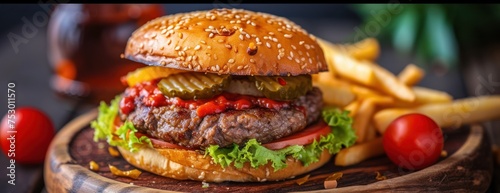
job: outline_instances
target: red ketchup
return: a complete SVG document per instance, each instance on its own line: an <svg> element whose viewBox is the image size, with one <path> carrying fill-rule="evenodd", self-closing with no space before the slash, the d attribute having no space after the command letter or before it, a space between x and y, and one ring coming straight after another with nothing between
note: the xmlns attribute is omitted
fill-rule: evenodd
<svg viewBox="0 0 500 193"><path fill-rule="evenodd" d="M225 92L210 99L184 100L178 97L174 97L170 98L163 95L157 86L158 80L152 80L154 81L149 81L138 84L125 90L125 95L120 102L120 110L122 114L128 114L135 109L135 101L137 97L142 97L142 103L147 106L154 107L173 105L190 109L195 109L199 117L203 117L207 115L221 113L230 110L241 110L259 107L260 108L265 108L278 110L282 108L286 108L291 107L291 103L286 101L278 101L267 98L235 94ZM304 110L303 107L298 109Z"/></svg>

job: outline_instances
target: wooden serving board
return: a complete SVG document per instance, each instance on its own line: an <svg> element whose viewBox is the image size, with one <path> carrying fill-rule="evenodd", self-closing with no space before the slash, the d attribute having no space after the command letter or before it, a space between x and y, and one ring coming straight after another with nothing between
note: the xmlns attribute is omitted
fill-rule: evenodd
<svg viewBox="0 0 500 193"><path fill-rule="evenodd" d="M124 177L117 177L109 172L108 163L124 170L135 169L121 157L115 158L108 153L108 144L103 141L97 143L93 141L93 130L89 126L89 122L95 119L98 111L94 110L77 118L64 127L53 140L48 152L44 168L44 174L46 189L50 192L149 192L303 192L352 192L367 191L371 192L404 191L448 191L485 192L490 184L493 169L491 152L489 143L481 126L477 125L456 130L452 133L446 133L444 149L448 152L448 156L440 159L438 163L419 171L406 171L397 167L386 157L382 156L368 160L354 166L346 167L334 166L333 159L322 167L310 173L309 181L301 185L296 184L296 179L304 176L298 176L294 179L275 182L245 183L228 182L220 183L209 183L209 187L203 188L200 181L180 181L155 175L144 171L137 180ZM343 172L343 177L339 180L337 189L324 189L323 184L324 179L335 172ZM100 167L99 171L95 172L88 169L90 160L96 161ZM376 179L377 171L388 178L380 181Z"/></svg>

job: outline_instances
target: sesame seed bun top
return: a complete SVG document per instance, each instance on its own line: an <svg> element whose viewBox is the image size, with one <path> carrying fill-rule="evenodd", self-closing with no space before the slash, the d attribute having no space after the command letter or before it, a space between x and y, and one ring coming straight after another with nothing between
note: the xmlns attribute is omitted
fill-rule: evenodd
<svg viewBox="0 0 500 193"><path fill-rule="evenodd" d="M163 16L150 21L135 31L129 39L123 56L128 59L149 65L166 67L191 71L237 75L260 75L264 76L277 75L290 75L311 74L328 70L323 52L313 35L309 34L303 29L288 19L268 14L238 9L216 9L205 11L199 11Z"/></svg>

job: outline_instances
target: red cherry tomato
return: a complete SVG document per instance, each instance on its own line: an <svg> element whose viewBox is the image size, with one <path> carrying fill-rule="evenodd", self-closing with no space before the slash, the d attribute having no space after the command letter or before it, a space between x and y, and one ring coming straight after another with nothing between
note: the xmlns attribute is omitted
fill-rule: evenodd
<svg viewBox="0 0 500 193"><path fill-rule="evenodd" d="M322 122L315 125L309 127L299 132L289 136L276 140L266 144L261 144L265 147L269 149L276 150L284 148L288 146L295 145L306 145L311 143L315 140L319 140L321 136L327 135L328 134L332 132L331 128L323 122Z"/></svg>
<svg viewBox="0 0 500 193"><path fill-rule="evenodd" d="M442 132L440 127L432 119L425 115L413 113L401 116L394 120L387 128L383 136L383 146L386 153L390 160L400 167L412 170L420 170L433 164L440 158L444 143Z"/></svg>
<svg viewBox="0 0 500 193"><path fill-rule="evenodd" d="M9 112L3 117L0 128L0 140L2 149L5 155L10 159L14 159L16 163L27 164L34 164L43 163L47 149L51 141L55 134L54 126L48 116L39 110L31 107L21 107Z"/></svg>

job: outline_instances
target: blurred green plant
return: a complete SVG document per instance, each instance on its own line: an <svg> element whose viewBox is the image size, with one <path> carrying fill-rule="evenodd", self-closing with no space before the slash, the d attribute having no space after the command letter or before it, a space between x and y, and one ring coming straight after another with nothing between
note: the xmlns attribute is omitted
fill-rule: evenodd
<svg viewBox="0 0 500 193"><path fill-rule="evenodd" d="M430 65L440 65L448 69L453 68L459 65L460 53L463 51L467 51L497 38L500 31L500 5L494 5L426 4L401 4L397 5L399 10L395 13L388 4L358 4L353 6L354 10L358 12L364 21L360 29L369 30L374 31L372 26L374 22L379 22L380 29L375 31L378 33L366 33L374 36L382 41L386 41L391 42L395 49L403 53L410 54L415 54L419 65L423 67L431 67Z"/></svg>

